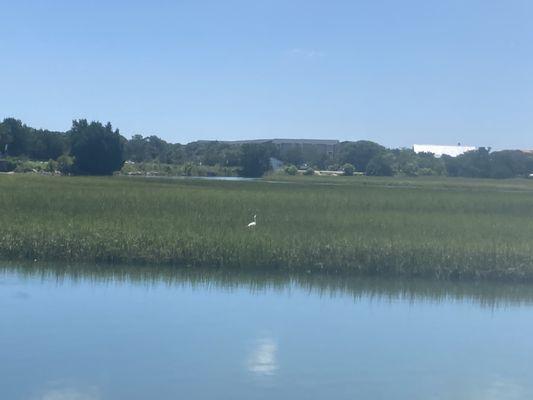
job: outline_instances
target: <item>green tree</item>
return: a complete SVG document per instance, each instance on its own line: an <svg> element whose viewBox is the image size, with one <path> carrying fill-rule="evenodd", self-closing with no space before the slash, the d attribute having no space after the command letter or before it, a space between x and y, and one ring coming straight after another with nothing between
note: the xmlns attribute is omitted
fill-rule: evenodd
<svg viewBox="0 0 533 400"><path fill-rule="evenodd" d="M5 148L5 144L7 144L7 154L14 157L27 156L29 155L31 149L32 139L32 130L25 125L23 125L21 121L13 118L7 118L2 122L2 126L0 136Z"/></svg>
<svg viewBox="0 0 533 400"><path fill-rule="evenodd" d="M176 144L171 144L167 149L166 158L166 162L173 164L182 164L185 160L185 153L182 145L178 143Z"/></svg>
<svg viewBox="0 0 533 400"><path fill-rule="evenodd" d="M366 170L366 174L372 176L392 176L394 173L393 167L394 161L394 157L389 153L380 153L371 159L368 163Z"/></svg>
<svg viewBox="0 0 533 400"><path fill-rule="evenodd" d="M299 166L305 161L304 156L302 148L300 145L294 145L281 152L281 160L287 163Z"/></svg>
<svg viewBox="0 0 533 400"><path fill-rule="evenodd" d="M57 132L53 132L46 130L36 130L38 131L33 131L32 140L28 154L31 159L38 160L55 160L60 156L68 152L68 137L63 133Z"/></svg>
<svg viewBox="0 0 533 400"><path fill-rule="evenodd" d="M503 151L494 152L490 154L491 170L491 178L510 178L518 176L524 177L530 174L533 168L533 155L516 150L505 150Z"/></svg>
<svg viewBox="0 0 533 400"><path fill-rule="evenodd" d="M73 172L73 169L74 161L72 157L67 155L61 155L57 160L57 168L61 173L65 175L69 174Z"/></svg>
<svg viewBox="0 0 533 400"><path fill-rule="evenodd" d="M273 144L269 142L267 143L246 143L241 146L240 169L240 174L245 177L262 177L270 168L270 158L273 153Z"/></svg>
<svg viewBox="0 0 533 400"><path fill-rule="evenodd" d="M386 150L384 147L374 142L361 140L363 141L351 142L344 142L339 145L339 152L338 156L340 164L351 163L357 171L366 171L368 163L375 157Z"/></svg>
<svg viewBox="0 0 533 400"><path fill-rule="evenodd" d="M145 138L139 134L137 134L132 136L132 137L127 143L124 150L125 152L125 158L134 162L151 161L147 153L147 143Z"/></svg>
<svg viewBox="0 0 533 400"><path fill-rule="evenodd" d="M490 149L482 147L479 149L467 152L454 158L450 157L443 157L443 158L448 175L453 176L483 178L487 178L491 176L491 166Z"/></svg>
<svg viewBox="0 0 533 400"><path fill-rule="evenodd" d="M224 147L223 154L223 165L226 166L239 166L240 164L240 146L232 145L225 148Z"/></svg>
<svg viewBox="0 0 533 400"><path fill-rule="evenodd" d="M12 138L11 133L8 126L5 122L7 120L4 120L0 125L0 154L7 152L8 146L12 141Z"/></svg>
<svg viewBox="0 0 533 400"><path fill-rule="evenodd" d="M184 170L184 174L187 176L192 176L194 165L190 162L186 162L183 169Z"/></svg>
<svg viewBox="0 0 533 400"><path fill-rule="evenodd" d="M48 172L54 172L58 170L58 166L59 166L57 161L50 159L47 163L45 169Z"/></svg>
<svg viewBox="0 0 533 400"><path fill-rule="evenodd" d="M353 176L354 172L355 172L355 168L352 164L348 163L347 163L343 165L343 167L344 175L349 176Z"/></svg>
<svg viewBox="0 0 533 400"><path fill-rule="evenodd" d="M124 161L123 146L124 148L124 140L120 135L118 130L113 130L110 123L103 125L99 122L92 122L89 124L86 120L82 119L74 121L70 132L72 142L71 153L75 160L74 167L77 173L96 175L110 175L122 168Z"/></svg>
<svg viewBox="0 0 533 400"><path fill-rule="evenodd" d="M289 165L284 168L285 173L292 176L296 175L298 171L297 167L293 165Z"/></svg>

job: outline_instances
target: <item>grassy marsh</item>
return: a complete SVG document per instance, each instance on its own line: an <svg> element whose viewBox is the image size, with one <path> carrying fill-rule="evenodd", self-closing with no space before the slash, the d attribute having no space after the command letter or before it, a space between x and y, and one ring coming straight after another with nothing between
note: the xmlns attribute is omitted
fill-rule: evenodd
<svg viewBox="0 0 533 400"><path fill-rule="evenodd" d="M522 180L499 181L462 179L338 178L313 177L251 182L236 182L178 179L70 177L49 177L25 175L0 175L0 258L7 260L24 260L229 267L238 268L268 268L303 271L350 272L368 275L430 276L440 278L492 278L533 280L533 182ZM257 213L257 228L252 231L245 226Z"/></svg>

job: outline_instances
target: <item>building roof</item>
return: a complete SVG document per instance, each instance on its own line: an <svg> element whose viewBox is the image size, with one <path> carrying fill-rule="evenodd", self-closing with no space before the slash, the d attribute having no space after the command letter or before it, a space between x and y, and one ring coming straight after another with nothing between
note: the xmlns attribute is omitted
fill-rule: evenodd
<svg viewBox="0 0 533 400"><path fill-rule="evenodd" d="M476 150L478 147L455 145L457 146L434 145L427 145L413 144L413 151L418 154L419 153L433 153L436 157L440 157L443 155L447 155L453 157L455 157L469 151Z"/></svg>

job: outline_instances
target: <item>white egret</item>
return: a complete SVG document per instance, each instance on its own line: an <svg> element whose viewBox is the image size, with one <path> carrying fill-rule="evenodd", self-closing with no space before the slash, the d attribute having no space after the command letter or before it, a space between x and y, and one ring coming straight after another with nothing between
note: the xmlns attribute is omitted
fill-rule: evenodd
<svg viewBox="0 0 533 400"><path fill-rule="evenodd" d="M252 228L250 227L255 227L256 225L256 215L254 215L253 220L253 221L248 224L247 227Z"/></svg>

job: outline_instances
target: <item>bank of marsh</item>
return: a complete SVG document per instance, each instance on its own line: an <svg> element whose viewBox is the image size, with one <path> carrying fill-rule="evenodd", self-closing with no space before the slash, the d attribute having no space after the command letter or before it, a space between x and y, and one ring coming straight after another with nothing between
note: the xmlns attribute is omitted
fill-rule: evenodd
<svg viewBox="0 0 533 400"><path fill-rule="evenodd" d="M182 266L199 266L317 270L329 272L345 271L368 274L420 275L447 278L473 277L533 279L533 181L496 181L344 178L301 178L284 181L232 182L206 180L74 177L49 177L26 175L1 175L0 180L0 258L50 261L159 264ZM257 213L257 226L252 230L246 226Z"/></svg>

